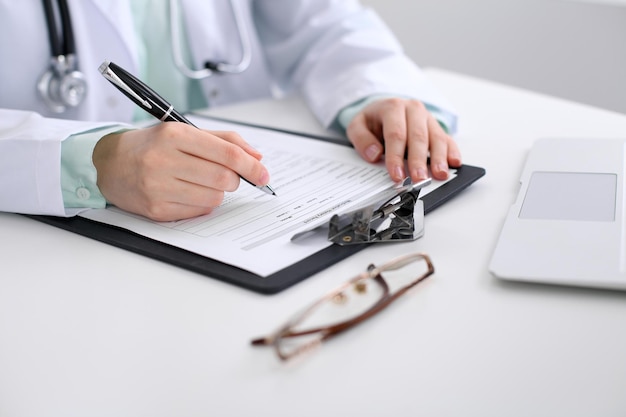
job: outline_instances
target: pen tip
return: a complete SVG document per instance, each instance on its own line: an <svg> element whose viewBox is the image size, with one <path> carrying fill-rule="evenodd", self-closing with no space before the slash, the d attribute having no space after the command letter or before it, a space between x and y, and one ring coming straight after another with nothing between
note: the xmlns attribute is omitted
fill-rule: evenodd
<svg viewBox="0 0 626 417"><path fill-rule="evenodd" d="M264 191L268 194L275 196L277 196L277 195L271 186L269 184L262 187L263 192Z"/></svg>

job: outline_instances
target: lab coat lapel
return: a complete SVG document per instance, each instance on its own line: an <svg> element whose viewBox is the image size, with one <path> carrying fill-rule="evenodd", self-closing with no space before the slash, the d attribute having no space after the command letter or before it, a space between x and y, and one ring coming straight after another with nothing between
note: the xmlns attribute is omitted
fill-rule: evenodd
<svg viewBox="0 0 626 417"><path fill-rule="evenodd" d="M122 40L130 55L135 69L139 67L138 60L138 52L136 46L136 38L130 3L126 0L91 0L101 13L110 23Z"/></svg>

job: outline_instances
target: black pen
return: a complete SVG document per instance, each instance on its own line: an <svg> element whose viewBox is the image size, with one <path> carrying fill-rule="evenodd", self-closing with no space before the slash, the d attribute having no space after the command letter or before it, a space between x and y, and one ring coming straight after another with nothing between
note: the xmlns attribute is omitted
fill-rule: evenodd
<svg viewBox="0 0 626 417"><path fill-rule="evenodd" d="M174 121L188 124L195 127L196 126L174 109L172 105L144 83L117 65L108 61L106 61L100 65L99 70L102 75L130 99L153 116L162 122ZM277 195L270 185L259 186L240 176L241 179L268 194L273 195Z"/></svg>

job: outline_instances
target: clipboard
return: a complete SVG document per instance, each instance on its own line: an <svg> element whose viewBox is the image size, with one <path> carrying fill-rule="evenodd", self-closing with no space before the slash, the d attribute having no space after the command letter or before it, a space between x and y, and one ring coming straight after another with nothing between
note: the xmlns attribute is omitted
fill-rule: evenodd
<svg viewBox="0 0 626 417"><path fill-rule="evenodd" d="M77 216L69 218L35 215L25 215L30 218L111 245L170 264L262 294L275 294L366 248L368 244L344 246L333 244L296 263L270 275L264 277L231 265L138 234L129 230ZM467 164L456 169L456 177L421 198L424 205L424 214L427 214L451 199L484 175L485 169ZM227 120L230 122L252 127L292 134L335 143L340 143L335 139L310 134ZM220 121L227 119L213 118Z"/></svg>

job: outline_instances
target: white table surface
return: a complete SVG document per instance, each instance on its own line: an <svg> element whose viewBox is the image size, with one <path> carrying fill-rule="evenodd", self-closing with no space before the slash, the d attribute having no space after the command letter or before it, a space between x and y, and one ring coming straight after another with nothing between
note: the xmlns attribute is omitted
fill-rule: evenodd
<svg viewBox="0 0 626 417"><path fill-rule="evenodd" d="M275 296L261 295L12 214L0 214L0 417L35 416L418 416L626 416L626 293L501 282L488 273L487 266L508 207L515 200L521 168L532 141L540 137L618 137L626 135L626 116L431 68L428 73L455 104L462 118L458 138L466 163L486 167L487 175L453 200L426 216L426 235L417 242L371 247ZM435 275L370 321L333 340L302 360L286 365L277 361L270 349L249 347L250 338L272 331L292 313L366 266L415 250L429 252L437 269ZM215 110L213 114L319 133L319 127L300 104L291 99L280 102L260 102Z"/></svg>

